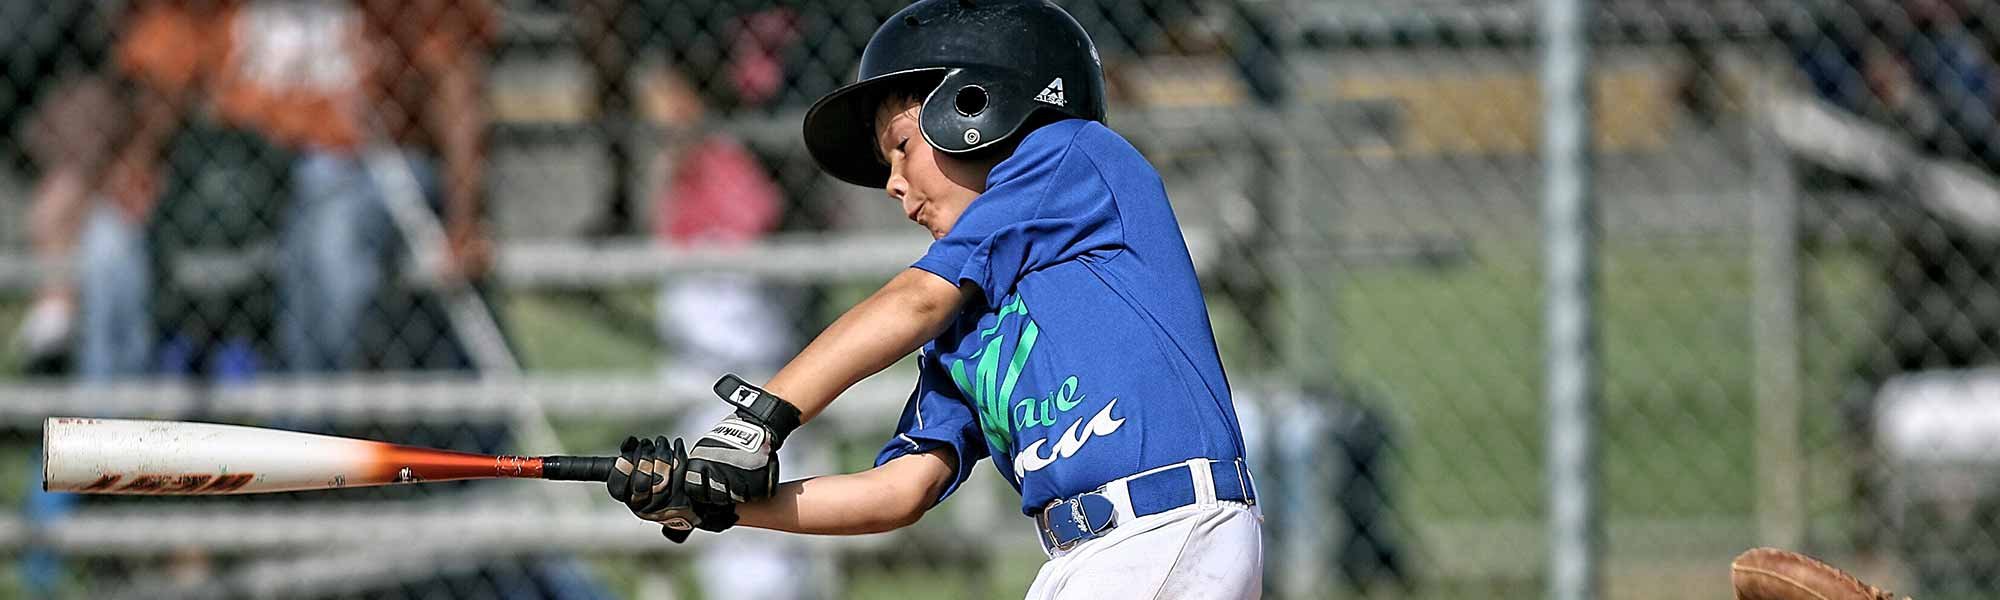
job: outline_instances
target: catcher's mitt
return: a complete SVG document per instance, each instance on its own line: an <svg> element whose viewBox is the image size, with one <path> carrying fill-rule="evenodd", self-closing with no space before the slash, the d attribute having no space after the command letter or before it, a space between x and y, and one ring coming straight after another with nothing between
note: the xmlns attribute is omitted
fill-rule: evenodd
<svg viewBox="0 0 2000 600"><path fill-rule="evenodd" d="M1813 558L1793 552L1772 548L1756 548L1742 553L1731 563L1731 578L1737 600L1895 600L1895 594L1869 585L1839 569Z"/></svg>

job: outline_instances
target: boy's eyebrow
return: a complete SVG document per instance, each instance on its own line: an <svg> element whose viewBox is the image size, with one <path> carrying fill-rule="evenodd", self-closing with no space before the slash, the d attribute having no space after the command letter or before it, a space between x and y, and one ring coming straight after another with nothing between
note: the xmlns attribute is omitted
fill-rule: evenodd
<svg viewBox="0 0 2000 600"><path fill-rule="evenodd" d="M871 139L870 148L871 152L880 164L884 166L889 166L887 159L882 149L881 136L879 133ZM871 130L876 128L871 126Z"/></svg>
<svg viewBox="0 0 2000 600"><path fill-rule="evenodd" d="M883 148L882 140L885 133L889 133L887 129L882 126L882 122L878 117L871 125L870 130L876 134L871 138L870 148L871 152L880 164L884 166L890 166L885 152Z"/></svg>

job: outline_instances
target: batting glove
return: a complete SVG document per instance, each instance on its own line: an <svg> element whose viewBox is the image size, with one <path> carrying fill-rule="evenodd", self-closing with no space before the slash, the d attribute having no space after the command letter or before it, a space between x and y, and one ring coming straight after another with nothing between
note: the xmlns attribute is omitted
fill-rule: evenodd
<svg viewBox="0 0 2000 600"><path fill-rule="evenodd" d="M685 492L684 486L689 460L683 442L661 436L650 439L628 437L621 446L620 456L607 480L607 490L613 498L623 503L639 518L661 524L663 536L676 543L683 543L695 528L719 532L732 526L738 521L733 505L695 503Z"/></svg>
<svg viewBox="0 0 2000 600"><path fill-rule="evenodd" d="M793 405L732 375L726 375L715 385L714 392L737 409L697 441L688 452L687 472L683 482L690 497L697 504L728 505L767 498L774 495L779 475L779 462L776 452L800 422L801 412Z"/></svg>

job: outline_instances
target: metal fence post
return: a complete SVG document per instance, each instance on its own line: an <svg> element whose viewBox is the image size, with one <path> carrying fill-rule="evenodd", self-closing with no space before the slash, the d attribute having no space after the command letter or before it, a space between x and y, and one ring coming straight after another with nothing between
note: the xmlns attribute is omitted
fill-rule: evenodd
<svg viewBox="0 0 2000 600"><path fill-rule="evenodd" d="M1762 543L1784 547L1794 546L1803 540L1806 526L1804 489L1805 475L1801 406L1802 386L1799 309L1800 283L1797 174L1789 156L1770 131L1759 128L1753 132L1757 179L1763 182L1752 208L1752 241L1750 263L1753 285L1753 336L1754 340L1756 419L1759 435L1755 436L1758 539Z"/></svg>
<svg viewBox="0 0 2000 600"><path fill-rule="evenodd" d="M1591 191L1591 117L1588 33L1584 0L1542 0L1541 7L1544 190L1546 377L1548 411L1547 452L1550 552L1548 569L1550 597L1557 600L1582 600L1595 597L1598 583L1596 556L1599 537L1594 478L1595 456L1593 405L1598 393L1595 329L1596 222Z"/></svg>

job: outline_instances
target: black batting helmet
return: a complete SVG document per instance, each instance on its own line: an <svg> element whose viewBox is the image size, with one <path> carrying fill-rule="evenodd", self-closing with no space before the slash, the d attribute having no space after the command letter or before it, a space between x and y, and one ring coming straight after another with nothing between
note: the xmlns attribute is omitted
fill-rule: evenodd
<svg viewBox="0 0 2000 600"><path fill-rule="evenodd" d="M805 116L804 137L811 155L826 172L844 181L868 187L883 187L890 171L876 159L873 125L876 111L890 89L935 80L939 82L922 101L921 130L927 143L950 155L970 155L1010 140L1038 113L1046 111L1071 117L1102 121L1106 118L1104 77L1098 54L1088 35L1068 13L1046 0L923 0L901 10L875 32L862 54L857 82L843 87L818 100Z"/></svg>

